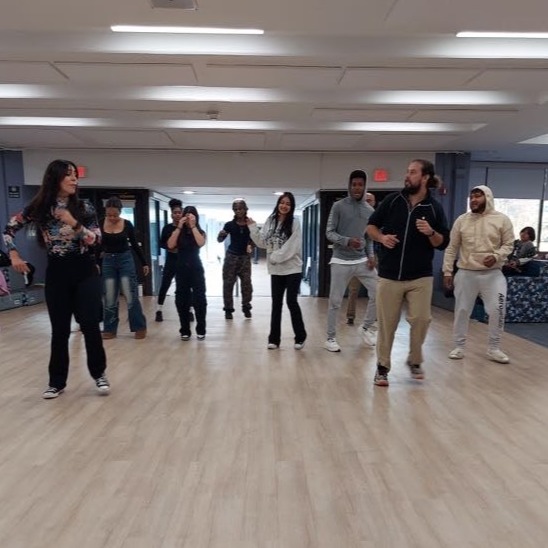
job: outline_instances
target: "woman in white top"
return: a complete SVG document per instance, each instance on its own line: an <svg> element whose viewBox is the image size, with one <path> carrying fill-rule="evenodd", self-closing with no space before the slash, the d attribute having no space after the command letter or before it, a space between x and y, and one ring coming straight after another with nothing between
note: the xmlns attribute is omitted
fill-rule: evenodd
<svg viewBox="0 0 548 548"><path fill-rule="evenodd" d="M297 300L302 276L302 242L300 222L294 218L295 204L295 199L292 193L286 192L280 196L272 213L260 230L255 222L249 217L247 221L252 239L257 246L267 250L267 268L271 278L272 308L270 333L268 339L268 349L275 349L279 348L281 337L281 320L284 294L287 290L286 302L290 312L292 325L295 334L294 345L295 349L302 349L307 336L300 307Z"/></svg>

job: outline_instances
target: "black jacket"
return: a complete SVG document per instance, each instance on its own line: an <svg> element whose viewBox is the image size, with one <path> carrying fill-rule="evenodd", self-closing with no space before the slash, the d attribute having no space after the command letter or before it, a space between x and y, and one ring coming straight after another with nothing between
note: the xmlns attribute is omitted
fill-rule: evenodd
<svg viewBox="0 0 548 548"><path fill-rule="evenodd" d="M369 224L378 227L383 233L396 235L400 242L393 250L381 245L378 254L378 271L380 277L398 281L413 280L423 277L432 276L432 265L434 253L434 249L428 237L418 231L414 222L418 219L425 219L435 231L443 236L443 242L437 249L442 250L446 248L449 242L449 229L444 211L440 203L432 197L430 191L424 200L412 207L403 192L396 192L385 197L381 203L369 219Z"/></svg>

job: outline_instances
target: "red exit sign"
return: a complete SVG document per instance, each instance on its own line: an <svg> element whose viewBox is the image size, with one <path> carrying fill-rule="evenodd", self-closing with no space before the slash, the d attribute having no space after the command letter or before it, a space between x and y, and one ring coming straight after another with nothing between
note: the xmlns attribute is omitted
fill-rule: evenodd
<svg viewBox="0 0 548 548"><path fill-rule="evenodd" d="M384 182L388 182L389 178L388 170L382 168L378 168L373 171L373 181L382 183Z"/></svg>

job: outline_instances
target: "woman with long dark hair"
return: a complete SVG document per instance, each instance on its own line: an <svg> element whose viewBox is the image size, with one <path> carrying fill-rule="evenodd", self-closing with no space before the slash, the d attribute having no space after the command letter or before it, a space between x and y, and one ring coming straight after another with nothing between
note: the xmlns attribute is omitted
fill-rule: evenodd
<svg viewBox="0 0 548 548"><path fill-rule="evenodd" d="M101 279L96 266L92 249L100 240L101 236L94 208L90 203L79 199L77 191L78 180L77 167L72 161L56 160L48 165L44 174L42 184L36 196L21 212L11 218L6 227L4 237L13 268L23 274L28 272L28 266L18 253L14 240L16 232L30 224L36 225L39 243L47 249L48 259L45 282L45 297L52 329L49 368L49 385L43 394L44 399L57 398L65 389L69 367L69 342L72 315L77 317L85 342L88 369L95 381L97 390L102 394L108 394L110 386L105 374L106 358L100 333L101 309Z"/></svg>
<svg viewBox="0 0 548 548"><path fill-rule="evenodd" d="M110 197L105 204L106 214L103 224L102 257L102 273L105 295L103 339L111 339L116 337L119 323L119 298L121 289L126 299L130 331L134 333L135 339L145 339L147 331L147 323L139 300L137 275L134 258L131 249L135 252L142 266L144 276L149 275L149 267L143 252L136 238L134 227L131 222L121 217L122 203L118 197Z"/></svg>
<svg viewBox="0 0 548 548"><path fill-rule="evenodd" d="M206 242L206 234L200 226L198 210L192 206L188 206L183 209L183 214L167 243L169 249L177 249L176 286L176 305L180 321L180 332L181 340L187 341L191 338L190 321L190 305L194 307L196 323L196 332L198 340L206 339L206 311L207 307L205 275L203 266L199 255L200 249Z"/></svg>
<svg viewBox="0 0 548 548"><path fill-rule="evenodd" d="M294 333L294 349L302 349L307 336L300 307L297 300L302 276L302 240L300 222L294 217L295 205L295 198L291 192L284 192L278 199L276 206L260 231L253 219L247 218L251 237L256 245L267 250L267 268L271 278L272 307L270 333L268 339L268 349L277 349L281 341L281 320L284 294L287 290L286 302L289 309Z"/></svg>

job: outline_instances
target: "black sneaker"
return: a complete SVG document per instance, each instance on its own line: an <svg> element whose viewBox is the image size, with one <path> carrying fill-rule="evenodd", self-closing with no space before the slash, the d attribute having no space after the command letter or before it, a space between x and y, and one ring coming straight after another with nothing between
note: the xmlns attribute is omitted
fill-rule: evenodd
<svg viewBox="0 0 548 548"><path fill-rule="evenodd" d="M65 389L57 389L59 388L49 386L43 393L43 395L42 395L44 399L52 399L56 398L65 391L63 390Z"/></svg>
<svg viewBox="0 0 548 548"><path fill-rule="evenodd" d="M420 380L424 379L424 373L422 369L420 364L412 364L408 362L407 364L410 370L411 376L412 378L416 380Z"/></svg>
<svg viewBox="0 0 548 548"><path fill-rule="evenodd" d="M246 319L251 319L252 317L251 310L249 309L245 309L244 308L243 313Z"/></svg>
<svg viewBox="0 0 548 548"><path fill-rule="evenodd" d="M159 311L156 311L155 320L157 322L162 322L163 320L163 312L161 310L157 310Z"/></svg>
<svg viewBox="0 0 548 548"><path fill-rule="evenodd" d="M95 378L96 387L98 391L101 395L107 395L110 391L110 384L106 376L102 374L102 376L96 379Z"/></svg>
<svg viewBox="0 0 548 548"><path fill-rule="evenodd" d="M377 371L374 378L374 384L378 386L388 386L389 384L388 379L388 375L389 369L381 365L377 365Z"/></svg>
<svg viewBox="0 0 548 548"><path fill-rule="evenodd" d="M227 320L231 320L233 319L233 315L231 311L225 311L225 319Z"/></svg>

